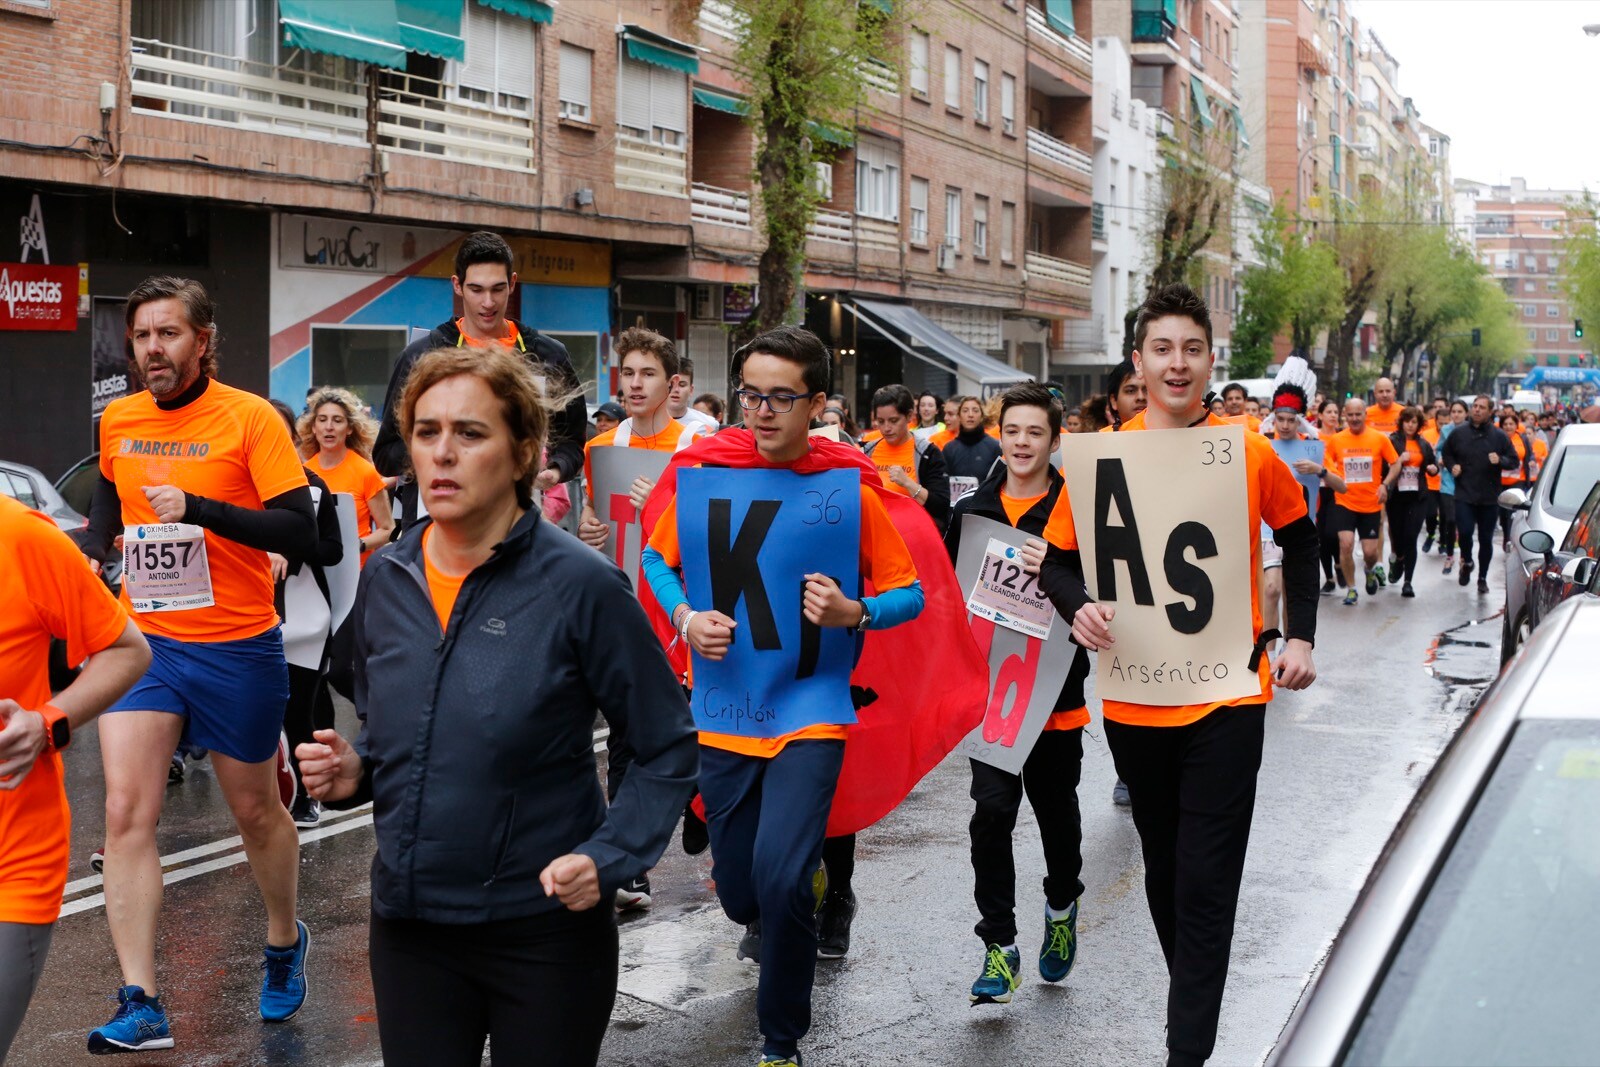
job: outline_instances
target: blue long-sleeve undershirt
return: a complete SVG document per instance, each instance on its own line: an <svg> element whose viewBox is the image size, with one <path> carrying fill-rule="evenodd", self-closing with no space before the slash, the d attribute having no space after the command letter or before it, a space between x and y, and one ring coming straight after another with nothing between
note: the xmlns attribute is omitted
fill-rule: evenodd
<svg viewBox="0 0 1600 1067"><path fill-rule="evenodd" d="M924 609L925 597L920 581L913 581L910 585L861 599L871 617L868 629L887 629L915 618ZM680 572L668 564L657 550L647 546L642 555L642 567L646 580L660 605L671 620L680 606L689 604Z"/></svg>

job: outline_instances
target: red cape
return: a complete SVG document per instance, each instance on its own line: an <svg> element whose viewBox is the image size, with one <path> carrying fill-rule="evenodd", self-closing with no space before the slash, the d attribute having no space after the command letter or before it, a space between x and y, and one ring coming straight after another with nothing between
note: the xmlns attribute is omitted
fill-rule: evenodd
<svg viewBox="0 0 1600 1067"><path fill-rule="evenodd" d="M869 631L851 679L852 686L876 695L858 711L858 723L848 728L844 761L827 828L829 837L855 833L882 819L980 722L988 693L989 667L972 637L962 594L938 529L922 507L901 494L885 488L875 466L858 448L813 436L810 453L786 468L804 474L853 466L860 471L863 483L878 492L910 553L925 595L925 608L915 620L890 629ZM702 439L674 455L645 505L642 528L652 530L676 492L677 472L688 466L775 467L760 456L752 433L736 427ZM667 625L665 641L674 636Z"/></svg>

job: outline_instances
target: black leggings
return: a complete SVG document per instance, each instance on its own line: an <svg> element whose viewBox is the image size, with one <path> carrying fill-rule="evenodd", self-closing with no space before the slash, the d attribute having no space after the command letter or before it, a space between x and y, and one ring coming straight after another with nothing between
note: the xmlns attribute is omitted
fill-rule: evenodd
<svg viewBox="0 0 1600 1067"><path fill-rule="evenodd" d="M1487 578L1488 568L1494 556L1494 533L1496 513L1499 509L1497 503L1471 504L1457 500L1457 525L1460 549L1463 562L1469 565L1473 562L1473 536L1476 531L1478 543L1478 564L1480 581Z"/></svg>
<svg viewBox="0 0 1600 1067"><path fill-rule="evenodd" d="M1334 502L1334 492L1325 486L1319 490L1318 514L1316 523L1319 535L1319 554L1324 580L1333 581L1338 569L1339 547L1338 532L1331 526L1331 509Z"/></svg>
<svg viewBox="0 0 1600 1067"><path fill-rule="evenodd" d="M479 1067L487 1037L490 1041L492 1066L591 1067L597 1062L616 994L619 950L614 912L608 898L587 912L554 911L523 919L461 925L385 919L373 913L369 930L369 958L385 1067Z"/></svg>
<svg viewBox="0 0 1600 1067"><path fill-rule="evenodd" d="M1412 579L1418 554L1418 541L1421 530L1426 502L1421 491L1398 491L1388 500L1387 509L1390 526L1390 538L1392 549L1398 561L1399 575L1408 584Z"/></svg>
<svg viewBox="0 0 1600 1067"><path fill-rule="evenodd" d="M1457 536L1455 499L1453 494L1446 494L1441 491L1436 494L1438 519L1438 542L1446 556L1452 556L1455 552Z"/></svg>
<svg viewBox="0 0 1600 1067"><path fill-rule="evenodd" d="M290 758L298 777L298 761L294 754L298 744L314 742L313 730L332 729L334 725L334 710L325 676L320 671L290 664L288 668L289 682L289 694L284 713L284 731L289 743Z"/></svg>

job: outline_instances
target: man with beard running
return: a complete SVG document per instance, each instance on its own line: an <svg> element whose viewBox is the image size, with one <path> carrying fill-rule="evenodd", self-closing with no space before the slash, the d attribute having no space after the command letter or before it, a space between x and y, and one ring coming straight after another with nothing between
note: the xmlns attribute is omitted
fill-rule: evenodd
<svg viewBox="0 0 1600 1067"><path fill-rule="evenodd" d="M1515 469L1519 462L1510 438L1493 423L1493 402L1486 394L1473 399L1467 422L1455 427L1441 447L1441 462L1454 478L1457 525L1461 554L1458 585L1468 586L1474 567L1472 542L1475 531L1478 541L1478 594L1488 593L1487 577L1494 552L1494 540L1502 472Z"/></svg>

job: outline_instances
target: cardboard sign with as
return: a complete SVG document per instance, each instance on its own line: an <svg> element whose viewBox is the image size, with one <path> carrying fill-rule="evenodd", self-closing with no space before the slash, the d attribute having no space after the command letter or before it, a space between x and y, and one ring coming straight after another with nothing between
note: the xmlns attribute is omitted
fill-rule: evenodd
<svg viewBox="0 0 1600 1067"><path fill-rule="evenodd" d="M1097 654L1096 692L1103 698L1160 707L1228 700L1260 693L1260 680L1248 665L1253 649L1251 550L1259 531L1249 525L1244 428L1231 425L1107 434L1071 434L1063 450L1064 469L1086 582L1093 598L1117 608L1111 629L1116 645Z"/></svg>

